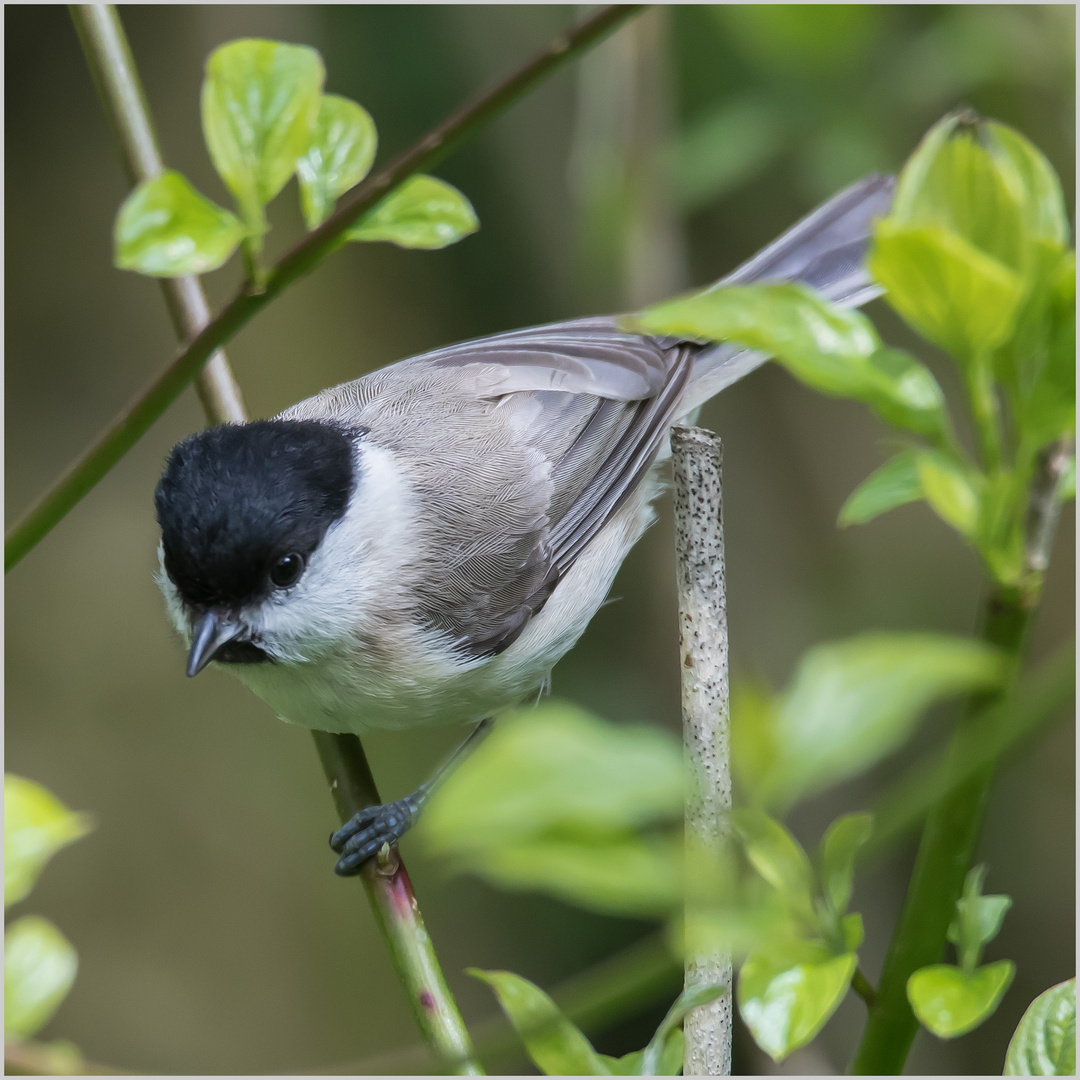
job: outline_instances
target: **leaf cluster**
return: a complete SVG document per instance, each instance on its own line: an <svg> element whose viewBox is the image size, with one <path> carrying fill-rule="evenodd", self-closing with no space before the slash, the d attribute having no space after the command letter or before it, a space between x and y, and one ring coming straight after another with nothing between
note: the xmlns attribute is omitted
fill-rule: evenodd
<svg viewBox="0 0 1080 1080"><path fill-rule="evenodd" d="M909 355L883 345L869 320L857 312L838 308L797 283L727 286L661 303L626 321L636 329L705 341L734 340L768 353L798 379L825 394L859 401L906 435L904 446L856 489L840 512L840 525L862 524L902 504L922 500L978 550L999 584L1037 592L1042 568L1025 563L1025 528L1040 456L1060 440L1072 441L1075 431L1075 260L1060 183L1051 165L1035 146L1007 126L962 112L945 117L927 134L901 172L891 212L876 225L868 266L889 302L915 331L951 355L963 378L967 407L977 436L978 454L973 457L958 441L948 402L930 369ZM1051 497L1065 500L1074 494L1075 461L1072 456L1061 470Z"/></svg>
<svg viewBox="0 0 1080 1080"><path fill-rule="evenodd" d="M567 703L555 702L509 714L436 793L416 829L417 840L455 872L469 872L503 888L540 890L593 911L666 920L670 938L697 954L720 949L742 960L736 989L739 1010L761 1047L779 1060L815 1037L843 999L856 969L862 917L849 911L857 854L872 833L869 814L845 815L832 824L812 861L787 829L766 811L784 812L807 796L867 770L906 741L929 706L947 697L999 685L1004 670L1000 653L976 641L926 634L869 634L816 647L802 659L789 686L777 694L759 685L743 685L732 701L733 764L736 783L750 805L732 814L733 839L717 848L685 852L680 821L686 784L678 741L664 731L611 724ZM584 1055L582 1040L552 1021L564 1053L571 1040ZM499 986L520 988L516 976L504 975Z"/></svg>
<svg viewBox="0 0 1080 1080"><path fill-rule="evenodd" d="M907 984L907 997L915 1014L924 1026L941 1038L955 1038L972 1030L992 1015L1011 984L1015 974L1015 964L1006 959L979 967L983 947L996 937L1012 901L1005 895L981 895L982 885L986 875L986 867L979 865L968 872L962 896L956 903L956 914L948 929L947 938L956 947L959 965L937 964L920 968L911 975Z"/></svg>
<svg viewBox="0 0 1080 1080"><path fill-rule="evenodd" d="M79 963L75 949L52 922L37 915L25 915L6 926L4 944L4 1013L6 1038L29 1039L49 1021L72 987ZM28 896L52 856L87 833L92 826L88 816L71 812L44 787L18 775L4 774L4 831L5 909ZM62 1056L71 1057L67 1044L58 1048Z"/></svg>
<svg viewBox="0 0 1080 1080"><path fill-rule="evenodd" d="M209 56L201 96L202 127L212 163L236 202L236 215L199 193L181 173L170 170L137 186L121 206L115 224L115 265L151 276L172 277L205 273L224 265L241 245L252 282L258 286L261 271L257 262L269 224L264 210L295 174L298 181L301 207L308 230L314 230L330 216L339 197L366 177L376 157L377 135L373 119L359 104L347 98L322 92L326 72L320 54L310 47L246 38L222 45ZM432 176L415 175L390 193L346 231L343 241L390 242L406 248L437 249L456 242L478 229L477 217L465 195Z"/></svg>

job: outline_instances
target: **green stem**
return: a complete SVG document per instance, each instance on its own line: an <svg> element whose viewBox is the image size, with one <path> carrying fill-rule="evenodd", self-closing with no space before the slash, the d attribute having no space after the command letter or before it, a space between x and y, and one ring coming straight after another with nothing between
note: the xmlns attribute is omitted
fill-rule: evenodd
<svg viewBox="0 0 1080 1080"><path fill-rule="evenodd" d="M894 932L872 1009L851 1070L857 1074L899 1074L919 1026L905 995L908 979L916 969L941 961L948 927L975 851L993 779L994 762L984 765L944 797L931 811L925 825L905 903ZM1024 602L1020 592L999 588L992 593L985 613L982 637L1011 657L1014 680L1034 608ZM985 706L1008 690L1007 686L994 694L973 697L949 748L955 758L966 745L965 731Z"/></svg>
<svg viewBox="0 0 1080 1080"><path fill-rule="evenodd" d="M876 1000L876 992L864 973L857 967L851 978L851 987L864 1001L868 1008L873 1008Z"/></svg>
<svg viewBox="0 0 1080 1080"><path fill-rule="evenodd" d="M10 570L101 480L198 373L208 358L281 292L309 271L337 246L340 236L363 214L409 176L436 163L563 64L591 47L626 19L642 11L645 5L613 5L605 7L554 42L497 87L462 106L377 174L361 182L343 196L335 213L281 258L266 274L262 290L254 291L248 284L204 327L189 338L166 369L114 419L111 425L18 520L6 535L5 570Z"/></svg>
<svg viewBox="0 0 1080 1080"><path fill-rule="evenodd" d="M442 972L421 915L405 868L396 852L387 859L369 860L360 874L381 931L425 1042L435 1052L437 1059L456 1075L482 1075L472 1043ZM341 821L346 822L361 809L381 801L359 740L355 736L312 732Z"/></svg>
<svg viewBox="0 0 1080 1080"><path fill-rule="evenodd" d="M403 865L397 860L392 874L370 866L363 877L376 918L389 946L393 962L412 1002L422 1035L443 1062L455 1064L461 1073L477 1074L468 1034L440 969ZM107 114L115 132L130 180L135 184L161 172L164 167L149 110L118 14L112 6L72 5L71 13ZM344 822L363 806L380 802L360 741L356 737L314 733L316 746ZM203 400L210 422L244 422L247 418L237 385L224 354L218 352L215 369L205 381ZM209 319L208 305L197 277L164 282L166 298L179 336L199 332Z"/></svg>
<svg viewBox="0 0 1080 1080"><path fill-rule="evenodd" d="M1000 408L994 385L990 358L986 356L975 356L966 367L966 381L984 468L988 474L993 475L1000 469L1002 462L1002 442Z"/></svg>

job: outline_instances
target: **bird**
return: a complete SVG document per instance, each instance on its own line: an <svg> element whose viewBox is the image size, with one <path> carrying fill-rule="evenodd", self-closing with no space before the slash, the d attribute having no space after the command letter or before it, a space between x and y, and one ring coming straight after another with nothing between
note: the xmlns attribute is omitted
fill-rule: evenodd
<svg viewBox="0 0 1080 1080"><path fill-rule="evenodd" d="M153 498L161 534L156 578L172 622L187 644L189 677L212 664L230 670L286 722L337 733L472 722L477 726L447 766L405 799L364 809L331 837L338 875L348 876L406 833L445 771L488 729L496 713L536 695L603 603L622 561L653 519L671 425L693 417L701 405L768 359L736 343L705 343L631 332L613 316L580 318L455 344L395 363L307 398L270 419L212 427L183 439L170 453ZM895 179L876 173L844 189L716 285L799 281L841 306L858 306L881 292L865 267L873 223L891 208Z"/></svg>

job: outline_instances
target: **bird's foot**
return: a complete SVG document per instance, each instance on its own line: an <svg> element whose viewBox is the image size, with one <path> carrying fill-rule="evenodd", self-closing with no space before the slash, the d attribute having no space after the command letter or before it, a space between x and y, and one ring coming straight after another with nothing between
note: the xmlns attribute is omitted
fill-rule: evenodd
<svg viewBox="0 0 1080 1080"><path fill-rule="evenodd" d="M340 856L334 870L340 876L350 876L359 872L365 862L377 855L384 845L395 845L405 834L415 821L423 801L421 791L393 803L370 806L360 811L341 828L330 837L330 846Z"/></svg>

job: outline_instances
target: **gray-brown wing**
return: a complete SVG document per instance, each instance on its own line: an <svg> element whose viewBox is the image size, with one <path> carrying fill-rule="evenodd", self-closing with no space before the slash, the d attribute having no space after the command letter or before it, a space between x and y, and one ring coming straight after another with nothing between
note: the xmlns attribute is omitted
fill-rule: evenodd
<svg viewBox="0 0 1080 1080"><path fill-rule="evenodd" d="M512 511L515 500L502 496L453 510L455 519L469 522L461 543L441 571L436 594L428 597L426 619L455 640L463 653L471 657L493 656L511 645L587 545L632 494L657 455L690 373L692 347L667 349L655 341L620 333L610 320L589 320L514 334L417 358L436 370L456 369L467 380L478 365L510 368L497 376L495 394L485 380L477 386L483 394L500 399L498 407L529 419L524 427L518 423L519 438L547 464L542 484L543 519L523 529L524 517ZM522 446L504 442L501 449L507 471L520 470ZM473 473L468 488L490 485Z"/></svg>

